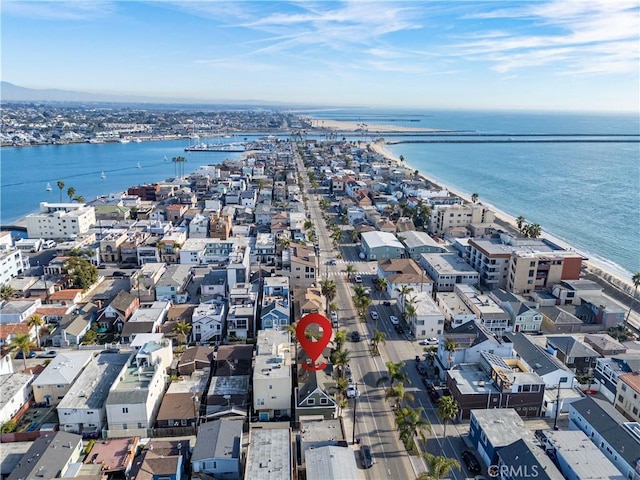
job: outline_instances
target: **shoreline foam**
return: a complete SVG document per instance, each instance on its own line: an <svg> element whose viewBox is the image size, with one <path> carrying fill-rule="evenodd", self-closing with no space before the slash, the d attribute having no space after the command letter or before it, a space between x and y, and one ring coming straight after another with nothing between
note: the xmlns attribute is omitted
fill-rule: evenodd
<svg viewBox="0 0 640 480"><path fill-rule="evenodd" d="M575 248L568 242L548 232L543 230L540 236L567 250L572 250L588 259L583 262L588 271L607 281L603 276L608 275L617 282L629 288L634 288L630 280L631 276L625 278L624 273L628 273L623 268L617 266L607 259L602 259L589 253ZM419 176L425 180L441 187L458 196L467 202L472 204L471 195L457 190L453 190L440 180L429 176L423 172L419 171ZM517 230L517 223L516 218L497 208L493 205L487 202L479 202L490 208L495 214L496 218L503 222L508 224ZM409 163L403 162L391 152L384 147L384 145L379 142L369 144L375 151L386 158L400 165L411 167ZM609 281L613 286L621 288L613 282Z"/></svg>

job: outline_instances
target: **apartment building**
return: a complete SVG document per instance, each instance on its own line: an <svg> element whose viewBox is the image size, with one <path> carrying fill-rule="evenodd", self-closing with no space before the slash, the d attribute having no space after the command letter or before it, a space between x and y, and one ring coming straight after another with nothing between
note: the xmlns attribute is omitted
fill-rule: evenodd
<svg viewBox="0 0 640 480"><path fill-rule="evenodd" d="M429 233L438 236L443 236L447 235L454 229L462 227L467 229L471 224L488 223L494 222L495 214L488 207L481 205L468 205L440 205L432 209L429 225Z"/></svg>
<svg viewBox="0 0 640 480"><path fill-rule="evenodd" d="M628 419L635 422L640 422L640 371L623 374L618 377L617 392L614 405L616 409L622 413Z"/></svg>
<svg viewBox="0 0 640 480"><path fill-rule="evenodd" d="M318 260L313 247L309 247L299 244L291 244L288 251L288 263L285 258L287 251L283 252L283 266L287 266L287 262L290 267L290 276L291 282L297 286L304 287L310 287L318 281L317 277L318 269Z"/></svg>
<svg viewBox="0 0 640 480"><path fill-rule="evenodd" d="M25 217L25 222L27 229L28 238L37 238L60 239L71 238L88 232L90 228L96 224L95 209L91 206L79 203L56 203L40 202L40 210L38 213L30 214Z"/></svg>
<svg viewBox="0 0 640 480"><path fill-rule="evenodd" d="M438 292L453 292L456 285L460 283L474 285L479 282L479 274L456 253L422 253L418 260L420 264L434 283L434 289Z"/></svg>
<svg viewBox="0 0 640 480"><path fill-rule="evenodd" d="M259 331L257 337L255 363L253 378L253 409L259 417L259 421L268 421L274 418L291 415L292 373L291 365L293 346L288 332L280 330L269 329Z"/></svg>

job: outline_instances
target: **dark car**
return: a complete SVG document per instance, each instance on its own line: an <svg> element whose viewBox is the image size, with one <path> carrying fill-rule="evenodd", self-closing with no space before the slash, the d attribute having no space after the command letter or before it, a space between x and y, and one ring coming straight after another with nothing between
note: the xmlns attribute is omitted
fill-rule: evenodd
<svg viewBox="0 0 640 480"><path fill-rule="evenodd" d="M420 375L425 375L427 374L427 370L426 366L422 363L418 363L417 362L416 367Z"/></svg>
<svg viewBox="0 0 640 480"><path fill-rule="evenodd" d="M433 388L433 382L427 377L423 377L422 379L423 383L427 389Z"/></svg>
<svg viewBox="0 0 640 480"><path fill-rule="evenodd" d="M363 467L367 469L372 467L373 465L373 461L371 447L367 445L363 445L360 450L361 459Z"/></svg>
<svg viewBox="0 0 640 480"><path fill-rule="evenodd" d="M17 359L24 359L24 353L21 349L20 351L18 351L15 357ZM32 351L29 351L27 355L27 358L33 358L36 356L36 352Z"/></svg>
<svg viewBox="0 0 640 480"><path fill-rule="evenodd" d="M361 338L359 332L355 331L351 332L351 338L352 342L359 342Z"/></svg>
<svg viewBox="0 0 640 480"><path fill-rule="evenodd" d="M428 394L433 403L438 404L440 401L440 395L438 391L433 388L429 389L428 390Z"/></svg>
<svg viewBox="0 0 640 480"><path fill-rule="evenodd" d="M403 334L404 332L403 328L399 325L395 325L394 327L395 331L399 334Z"/></svg>
<svg viewBox="0 0 640 480"><path fill-rule="evenodd" d="M113 277L125 277L128 275L124 272L120 271L114 271L112 274Z"/></svg>
<svg viewBox="0 0 640 480"><path fill-rule="evenodd" d="M481 469L480 464L474 455L471 451L466 450L462 452L461 456L464 462L468 469L472 473L480 473Z"/></svg>
<svg viewBox="0 0 640 480"><path fill-rule="evenodd" d="M391 306L391 302L389 301L383 301L383 305L386 306Z"/></svg>

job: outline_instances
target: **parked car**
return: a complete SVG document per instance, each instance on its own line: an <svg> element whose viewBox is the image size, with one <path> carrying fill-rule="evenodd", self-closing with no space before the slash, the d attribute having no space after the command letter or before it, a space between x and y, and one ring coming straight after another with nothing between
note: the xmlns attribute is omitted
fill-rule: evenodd
<svg viewBox="0 0 640 480"><path fill-rule="evenodd" d="M372 467L373 463L372 451L370 446L366 445L362 445L360 451L361 459L363 467L363 468L367 469Z"/></svg>
<svg viewBox="0 0 640 480"><path fill-rule="evenodd" d="M331 259L328 263L328 264L333 266L337 265L337 260L335 259Z"/></svg>
<svg viewBox="0 0 640 480"><path fill-rule="evenodd" d="M438 339L434 337L433 338L429 338L421 340L419 343L421 345L438 345Z"/></svg>
<svg viewBox="0 0 640 480"><path fill-rule="evenodd" d="M361 275L355 275L355 282L358 283L362 283L362 279Z"/></svg>
<svg viewBox="0 0 640 480"><path fill-rule="evenodd" d="M125 277L128 275L124 272L120 271L114 271L112 274L113 277Z"/></svg>
<svg viewBox="0 0 640 480"><path fill-rule="evenodd" d="M24 359L24 352L21 350L19 350L15 356L16 359ZM33 358L36 356L36 352L32 351L29 351L27 355L27 358Z"/></svg>
<svg viewBox="0 0 640 480"><path fill-rule="evenodd" d="M425 375L428 373L427 370L426 366L422 363L416 363L417 367L416 367L418 371L421 375Z"/></svg>
<svg viewBox="0 0 640 480"><path fill-rule="evenodd" d="M465 464L470 472L475 474L481 472L481 468L480 464L473 453L470 451L466 450L462 452L461 456Z"/></svg>
<svg viewBox="0 0 640 480"><path fill-rule="evenodd" d="M355 331L352 331L351 334L351 338L352 342L359 342L361 338L359 332Z"/></svg>
<svg viewBox="0 0 640 480"><path fill-rule="evenodd" d="M333 328L337 328L339 326L338 321L338 317L337 312L333 311L332 313L331 311L331 319Z"/></svg>
<svg viewBox="0 0 640 480"><path fill-rule="evenodd" d="M394 328L396 332L396 333L401 334L405 333L404 332L403 328L399 325L395 325Z"/></svg>
<svg viewBox="0 0 640 480"><path fill-rule="evenodd" d="M440 401L440 395L436 389L434 388L430 388L432 389L427 389L428 394L431 400L434 404L438 404Z"/></svg>
<svg viewBox="0 0 640 480"><path fill-rule="evenodd" d="M373 320L378 320L379 317L377 312L376 311L372 311L371 310L370 315Z"/></svg>
<svg viewBox="0 0 640 480"><path fill-rule="evenodd" d="M389 301L383 301L383 305L386 306L391 306L391 302Z"/></svg>
<svg viewBox="0 0 640 480"><path fill-rule="evenodd" d="M399 324L399 320L396 316L392 315L389 318L391 323L394 325L398 325Z"/></svg>
<svg viewBox="0 0 640 480"><path fill-rule="evenodd" d="M58 352L54 350L50 350L48 351L47 351L37 355L38 358L54 358L56 355L57 357Z"/></svg>

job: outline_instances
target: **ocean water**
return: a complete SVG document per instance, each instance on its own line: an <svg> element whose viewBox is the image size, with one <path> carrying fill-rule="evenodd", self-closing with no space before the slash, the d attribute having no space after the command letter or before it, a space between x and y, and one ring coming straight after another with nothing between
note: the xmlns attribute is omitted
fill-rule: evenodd
<svg viewBox="0 0 640 480"><path fill-rule="evenodd" d="M124 190L132 186L173 178L176 174L176 164L170 159L183 155L187 160L184 166L185 174L191 172L201 165L218 164L228 158L239 158L243 153L209 152L184 152L189 143L185 140L123 143L51 145L33 147L3 147L1 151L0 186L0 224L6 225L38 210L40 202L47 201L51 202L68 201L67 188L74 187L76 194L85 197L87 202L101 195ZM62 180L65 185L61 193L57 186L57 180ZM46 191L47 182L51 185L52 191Z"/></svg>
<svg viewBox="0 0 640 480"><path fill-rule="evenodd" d="M385 147L395 155L403 156L408 164L455 191L468 194L478 193L479 199L514 217L521 215L531 222L539 223L544 231L570 244L590 257L611 265L613 270L629 277L631 273L640 271L640 142L640 123L637 115L590 115L582 114L440 111L425 112L392 110L351 109L303 112L318 119L336 119L366 124L370 136L385 136L374 131L373 125L405 126L490 134L621 135L636 135L634 143L519 143L447 144L401 143ZM0 175L0 223L6 225L37 210L40 201L59 201L60 193L55 183L61 179L65 184L61 197L66 201L66 189L71 186L87 200L134 185L163 180L175 176L175 168L170 158L180 155L187 157L185 172L190 172L200 165L221 163L225 158L238 158L242 153L198 152L186 153L187 140L121 144L84 144L19 148L2 148ZM50 192L44 190L48 182L54 189Z"/></svg>
<svg viewBox="0 0 640 480"><path fill-rule="evenodd" d="M630 143L485 143L481 144L403 143L385 146L387 150L398 156L402 155L408 164L455 191L469 195L478 193L479 199L514 217L522 215L529 221L540 224L543 231L568 243L591 258L630 278L632 272L640 271L640 125L638 115L628 115L444 111L422 112L359 109L307 112L317 119L335 119L367 124L368 135L384 137L384 133L376 133L374 125L404 126L492 134L515 134L586 135L632 135Z"/></svg>

